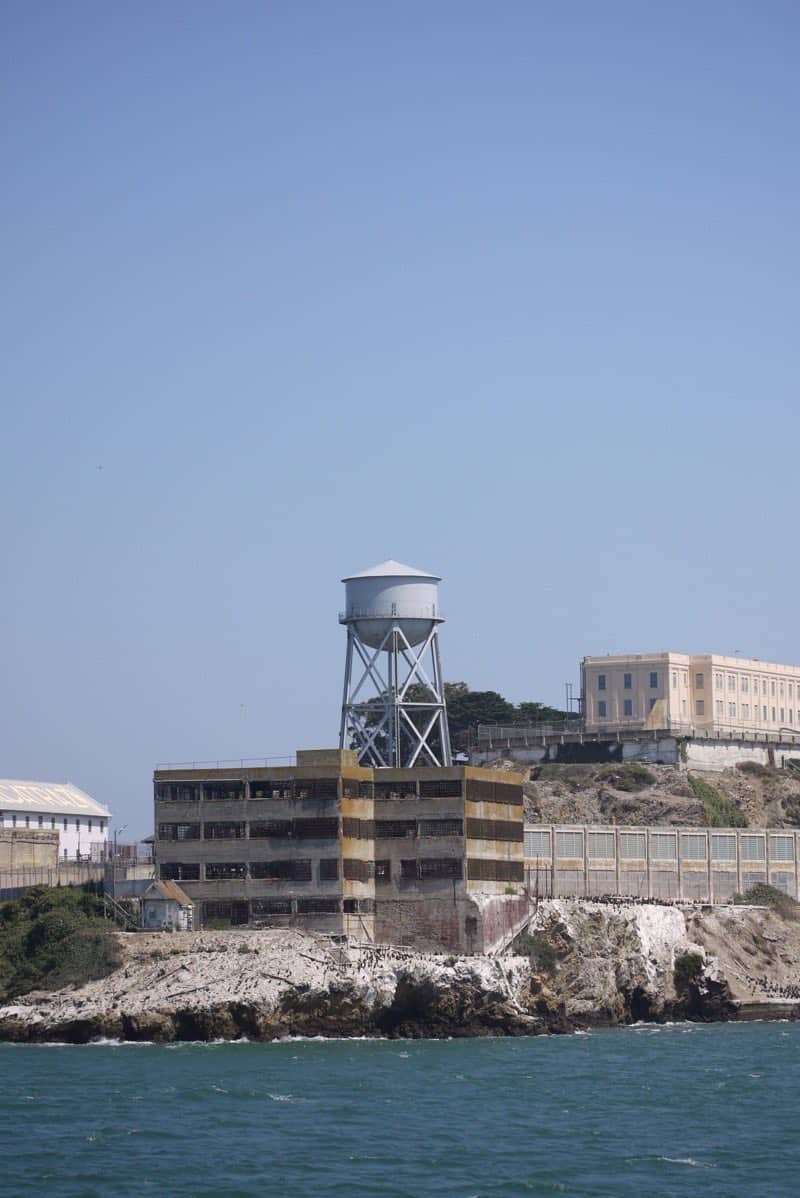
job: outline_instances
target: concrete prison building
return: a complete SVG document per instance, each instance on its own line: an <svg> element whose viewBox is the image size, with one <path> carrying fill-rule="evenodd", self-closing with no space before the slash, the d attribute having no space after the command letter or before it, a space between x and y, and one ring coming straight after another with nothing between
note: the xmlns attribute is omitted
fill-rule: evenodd
<svg viewBox="0 0 800 1198"><path fill-rule="evenodd" d="M155 771L155 851L159 879L179 882L205 926L241 924L301 927L334 934L348 934L378 941L457 951L487 951L511 935L527 913L524 883L522 775L473 767L373 768L359 765L351 750L299 751L295 767Z"/></svg>
<svg viewBox="0 0 800 1198"><path fill-rule="evenodd" d="M800 733L800 667L713 654L695 655L665 653L585 657L581 664L583 707L586 731L651 729L675 731L687 735L693 734L779 740Z"/></svg>
<svg viewBox="0 0 800 1198"><path fill-rule="evenodd" d="M108 831L110 815L109 809L72 784L11 780L0 780L0 829L54 832L58 834L58 860L75 860L103 861L107 853ZM32 860L28 864L41 864Z"/></svg>

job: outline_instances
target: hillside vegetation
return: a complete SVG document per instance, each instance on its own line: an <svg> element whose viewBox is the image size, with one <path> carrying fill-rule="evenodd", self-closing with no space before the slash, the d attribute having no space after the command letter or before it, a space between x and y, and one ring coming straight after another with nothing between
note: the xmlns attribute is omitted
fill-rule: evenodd
<svg viewBox="0 0 800 1198"><path fill-rule="evenodd" d="M800 827L800 777L782 770L749 763L720 772L687 771L674 766L631 763L579 764L545 764L532 767L525 785L525 817L529 822L591 824L712 826L721 827ZM521 768L508 761L495 763L508 768Z"/></svg>
<svg viewBox="0 0 800 1198"><path fill-rule="evenodd" d="M103 915L102 900L85 890L70 887L50 888L39 886L30 889L18 899L0 903L0 1000L6 1000L37 989L54 990L105 977L119 965L120 959L116 937Z"/></svg>

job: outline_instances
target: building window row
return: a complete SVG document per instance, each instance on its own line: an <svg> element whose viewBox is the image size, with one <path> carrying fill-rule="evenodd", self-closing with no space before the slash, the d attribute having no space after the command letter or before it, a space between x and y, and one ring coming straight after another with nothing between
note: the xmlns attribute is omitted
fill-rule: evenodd
<svg viewBox="0 0 800 1198"><path fill-rule="evenodd" d="M793 726L795 712L793 708L781 708L753 705L751 715L751 706L749 702L742 702L739 709L740 714L737 718L737 703L729 702L727 708L727 720L735 720L739 718L744 721L751 721L778 724L782 726ZM721 700L715 700L715 717L721 721L725 719L725 703ZM700 715L704 714L702 701L696 701L696 713ZM800 720L800 709L798 709L798 717Z"/></svg>
<svg viewBox="0 0 800 1198"><path fill-rule="evenodd" d="M793 699L795 683L784 679L769 679L746 675L739 675L732 673L714 672L714 688L721 691L726 688L730 691L734 691L738 688L742 694L752 693L756 695ZM800 697L800 681L797 685L798 696Z"/></svg>
<svg viewBox="0 0 800 1198"><path fill-rule="evenodd" d="M273 860L246 862L162 863L160 867L161 880L188 881L236 881L245 879L302 882L313 882L314 864L311 859L279 859ZM423 857L400 861L399 880L453 879L460 880L463 876L463 864L460 857L447 858ZM373 879L379 882L390 882L392 875L392 862L388 859L373 861L346 857L342 863L342 875L345 880L367 882ZM338 881L340 874L339 858L323 858L318 861L318 882ZM507 863L517 868L522 869L522 861Z"/></svg>
<svg viewBox="0 0 800 1198"><path fill-rule="evenodd" d="M155 796L158 801L196 802L202 800L210 802L229 802L250 799L304 800L308 799L325 800L334 800L338 798L338 778L319 778L315 779L241 780L192 782L172 782L156 781L155 786ZM360 784L350 783L351 788Z"/></svg>
<svg viewBox="0 0 800 1198"><path fill-rule="evenodd" d="M175 782L156 781L155 786L156 801L197 802L203 800L209 802L232 802L258 799L288 801L314 800L325 801L338 799L338 778L235 781ZM407 798L462 798L463 785L461 778L404 781L400 780L376 783L352 780L344 778L342 782L342 796L382 799ZM512 792L521 790L512 783L489 783L467 780L467 791L482 786L492 792L486 797L495 802L516 802Z"/></svg>
<svg viewBox="0 0 800 1198"><path fill-rule="evenodd" d="M215 821L159 824L159 839L167 841L249 839L337 839L340 831L339 819L335 817L259 821Z"/></svg>
<svg viewBox="0 0 800 1198"><path fill-rule="evenodd" d="M73 818L63 817L24 814L24 816L11 811L11 826L29 828L33 826L40 829L56 830L57 824L61 825L65 832L69 830L69 823L73 822L74 830L79 833L83 828L89 833L96 831L105 832L107 821L103 819L95 821L92 817L82 820L78 817ZM0 812L0 827L5 817L4 814ZM36 821L35 825L31 824L34 819Z"/></svg>
<svg viewBox="0 0 800 1198"><path fill-rule="evenodd" d="M375 839L449 836L462 837L464 833L463 820L454 818L436 819L375 820ZM517 825L521 830L521 823Z"/></svg>
<svg viewBox="0 0 800 1198"><path fill-rule="evenodd" d="M607 688L607 676L604 672L597 675L597 689L604 692ZM659 684L657 671L651 671L649 674L649 685L650 689L657 689ZM629 690L632 689L632 673L626 672L623 675L623 689Z"/></svg>
<svg viewBox="0 0 800 1198"><path fill-rule="evenodd" d="M305 882L313 882L313 861L300 858L245 862L206 862L204 866L199 863L187 863L165 862L160 865L160 876L162 880L185 881L213 881L242 880L246 879ZM318 880L322 882L339 880L339 858L323 859L318 862Z"/></svg>

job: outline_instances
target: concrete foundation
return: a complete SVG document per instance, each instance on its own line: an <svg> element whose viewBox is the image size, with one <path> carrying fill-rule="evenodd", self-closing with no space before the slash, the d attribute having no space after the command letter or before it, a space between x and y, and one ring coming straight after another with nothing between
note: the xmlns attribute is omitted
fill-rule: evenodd
<svg viewBox="0 0 800 1198"><path fill-rule="evenodd" d="M774 739L749 740L707 736L683 737L662 733L632 731L609 734L564 734L543 735L540 745L518 743L511 737L472 750L470 756L472 764L487 766L500 758L531 766L545 762L556 763L630 761L655 764L665 764L714 772L724 770L745 762L784 767L789 759L800 763L800 744Z"/></svg>

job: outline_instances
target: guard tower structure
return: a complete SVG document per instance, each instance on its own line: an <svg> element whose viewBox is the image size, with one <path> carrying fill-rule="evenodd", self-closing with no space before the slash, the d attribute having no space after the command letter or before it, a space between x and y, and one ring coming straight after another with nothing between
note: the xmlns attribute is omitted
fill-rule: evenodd
<svg viewBox="0 0 800 1198"><path fill-rule="evenodd" d="M360 765L401 768L418 765L451 766L452 760L437 631L444 618L438 608L438 577L390 559L363 572L346 577L346 610L338 616L347 629L347 646L339 747L355 749Z"/></svg>

